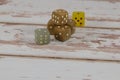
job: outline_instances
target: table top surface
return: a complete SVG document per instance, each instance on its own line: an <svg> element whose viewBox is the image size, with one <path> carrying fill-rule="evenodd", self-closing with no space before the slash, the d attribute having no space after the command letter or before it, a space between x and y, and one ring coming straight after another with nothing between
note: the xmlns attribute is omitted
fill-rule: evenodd
<svg viewBox="0 0 120 80"><path fill-rule="evenodd" d="M59 80L57 79L64 80L92 80L119 80L120 68L119 70L120 64L120 27L120 0L113 0L115 1L109 0L70 0L72 1L66 0L67 1L61 0L55 0L51 1L47 0L31 0L27 1L23 0L0 0L0 42L0 79L9 80ZM50 44L46 45L36 45L34 39L34 30L38 28L46 28L46 25L51 16L50 17L52 11L59 8L67 9L71 17L73 11L78 11L80 10L86 12L86 26L83 28L76 27L76 31L69 40L64 42L60 42L54 39L54 36L51 36L51 40Z"/></svg>

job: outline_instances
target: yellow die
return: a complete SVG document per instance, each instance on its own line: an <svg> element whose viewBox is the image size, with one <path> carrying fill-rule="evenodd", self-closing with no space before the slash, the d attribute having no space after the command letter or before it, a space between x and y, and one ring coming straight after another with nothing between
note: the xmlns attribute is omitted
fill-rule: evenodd
<svg viewBox="0 0 120 80"><path fill-rule="evenodd" d="M76 12L73 12L72 17L72 18L76 23L77 28L78 27L82 27L85 26L85 13L83 12L78 12L80 11Z"/></svg>

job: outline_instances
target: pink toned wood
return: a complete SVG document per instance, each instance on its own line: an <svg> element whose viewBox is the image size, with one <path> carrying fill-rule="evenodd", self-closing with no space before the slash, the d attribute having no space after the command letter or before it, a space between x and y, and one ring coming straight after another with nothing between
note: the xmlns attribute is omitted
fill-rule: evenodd
<svg viewBox="0 0 120 80"><path fill-rule="evenodd" d="M5 55L7 56L11 55L16 56L18 55L29 56L50 57L62 58L79 59L86 59L105 60L120 60L120 32L119 34L120 30L118 29L106 29L88 28L78 28L76 29L76 33L73 35L72 35L71 39L65 42L60 42L56 40L55 40L53 36L51 36L51 42L49 45L39 46L41 45L36 45L34 41L34 30L38 28L45 28L46 26L27 25L15 25L5 24L1 24L0 29L1 27L0 32L3 34L0 34L1 37L0 42L0 54L4 56Z"/></svg>
<svg viewBox="0 0 120 80"><path fill-rule="evenodd" d="M86 14L86 27L94 27L111 28L120 28L120 11L119 13L120 5L120 1L118 0L76 0L68 1L60 0L62 1L56 0L51 1L53 2L49 2L49 0L43 0L45 1L39 0L35 0L37 1L32 0L28 1L22 0L8 0L10 1L5 0L1 0L0 3L0 22L7 23L13 23L30 24L47 24L48 20L50 19L50 15L52 11L56 9L61 8L68 10L70 14L71 15L73 11L84 11Z"/></svg>
<svg viewBox="0 0 120 80"><path fill-rule="evenodd" d="M120 73L120 69L119 71L120 64L118 63L95 62L77 61L58 60L54 59L36 59L18 58L7 58L4 57L0 58L0 79L3 80L42 80L40 79L47 80L57 80L61 79L66 80L97 80L118 80L120 79L119 75ZM7 74L7 78L6 76Z"/></svg>
<svg viewBox="0 0 120 80"><path fill-rule="evenodd" d="M120 0L0 0L0 80L55 80L59 80L57 79L64 80L120 80L119 76L120 72L119 68L120 66L120 29ZM51 35L51 44L47 45L40 46L35 44L34 39L34 30L38 28L46 28L47 23L50 18L51 11L58 8L63 8L69 11L71 17L72 11L77 10L86 11L86 28L77 28L76 32L68 41L64 42L60 42L56 40Z"/></svg>
<svg viewBox="0 0 120 80"><path fill-rule="evenodd" d="M119 13L120 5L120 1L118 0L113 0L115 1L109 0L78 0L68 1L60 0L62 1L57 0L53 0L53 2L49 2L49 0L31 0L27 1L23 0L0 0L0 22L1 22L0 26L0 30L1 34L0 35L0 54L5 56L10 56L10 55L14 56L21 55L28 56L51 57L75 59L86 59L113 60L120 60L120 11ZM63 8L69 11L71 17L72 11L82 10L81 11L86 11L86 28L77 28L76 34L72 35L71 39L63 43L56 41L53 37L50 44L49 45L41 46L35 44L34 39L34 30L37 28L46 27L47 22L50 18L51 12L58 8Z"/></svg>

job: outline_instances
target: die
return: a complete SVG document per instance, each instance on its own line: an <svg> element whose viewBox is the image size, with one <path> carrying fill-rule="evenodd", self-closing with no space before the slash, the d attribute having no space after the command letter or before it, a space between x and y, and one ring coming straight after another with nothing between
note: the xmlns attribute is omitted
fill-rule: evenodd
<svg viewBox="0 0 120 80"><path fill-rule="evenodd" d="M72 19L76 22L76 26L81 27L85 26L85 13L83 12L73 12L72 17Z"/></svg>
<svg viewBox="0 0 120 80"><path fill-rule="evenodd" d="M53 21L52 20L51 18L48 22L47 27L47 28L51 35L54 35L54 32L53 32L55 25Z"/></svg>
<svg viewBox="0 0 120 80"><path fill-rule="evenodd" d="M47 44L50 42L50 34L48 30L44 28L40 28L42 29L36 29L35 32L35 40L36 44L40 45Z"/></svg>
<svg viewBox="0 0 120 80"><path fill-rule="evenodd" d="M63 25L67 23L68 19L68 12L66 10L62 9L58 9L52 12L52 22L53 20L54 24L59 25Z"/></svg>
<svg viewBox="0 0 120 80"><path fill-rule="evenodd" d="M71 35L75 33L75 29L76 23L74 20L70 19L69 20L68 13L66 10L62 9L58 9L56 10L55 10L52 12L51 19L48 21L47 28L51 35L54 35L55 39L56 39L63 42L67 40L71 37Z"/></svg>
<svg viewBox="0 0 120 80"><path fill-rule="evenodd" d="M67 40L71 37L71 30L70 26L66 25L62 26L56 26L54 29L54 33L55 39L56 39L63 42Z"/></svg>
<svg viewBox="0 0 120 80"><path fill-rule="evenodd" d="M71 29L71 34L74 34L75 32L75 21L71 19L68 19L68 21L67 25L69 25Z"/></svg>

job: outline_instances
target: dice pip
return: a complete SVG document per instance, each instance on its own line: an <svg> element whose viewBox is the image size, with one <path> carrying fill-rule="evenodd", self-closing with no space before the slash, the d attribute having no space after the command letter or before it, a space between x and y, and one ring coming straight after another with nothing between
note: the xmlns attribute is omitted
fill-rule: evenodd
<svg viewBox="0 0 120 80"><path fill-rule="evenodd" d="M76 26L80 27L84 27L85 25L85 13L83 12L78 12L80 11L76 12L73 12L72 17L72 19L76 22Z"/></svg>
<svg viewBox="0 0 120 80"><path fill-rule="evenodd" d="M35 32L35 40L36 44L40 45L47 44L50 42L50 34L48 30L44 28L40 28L42 29L36 29Z"/></svg>

